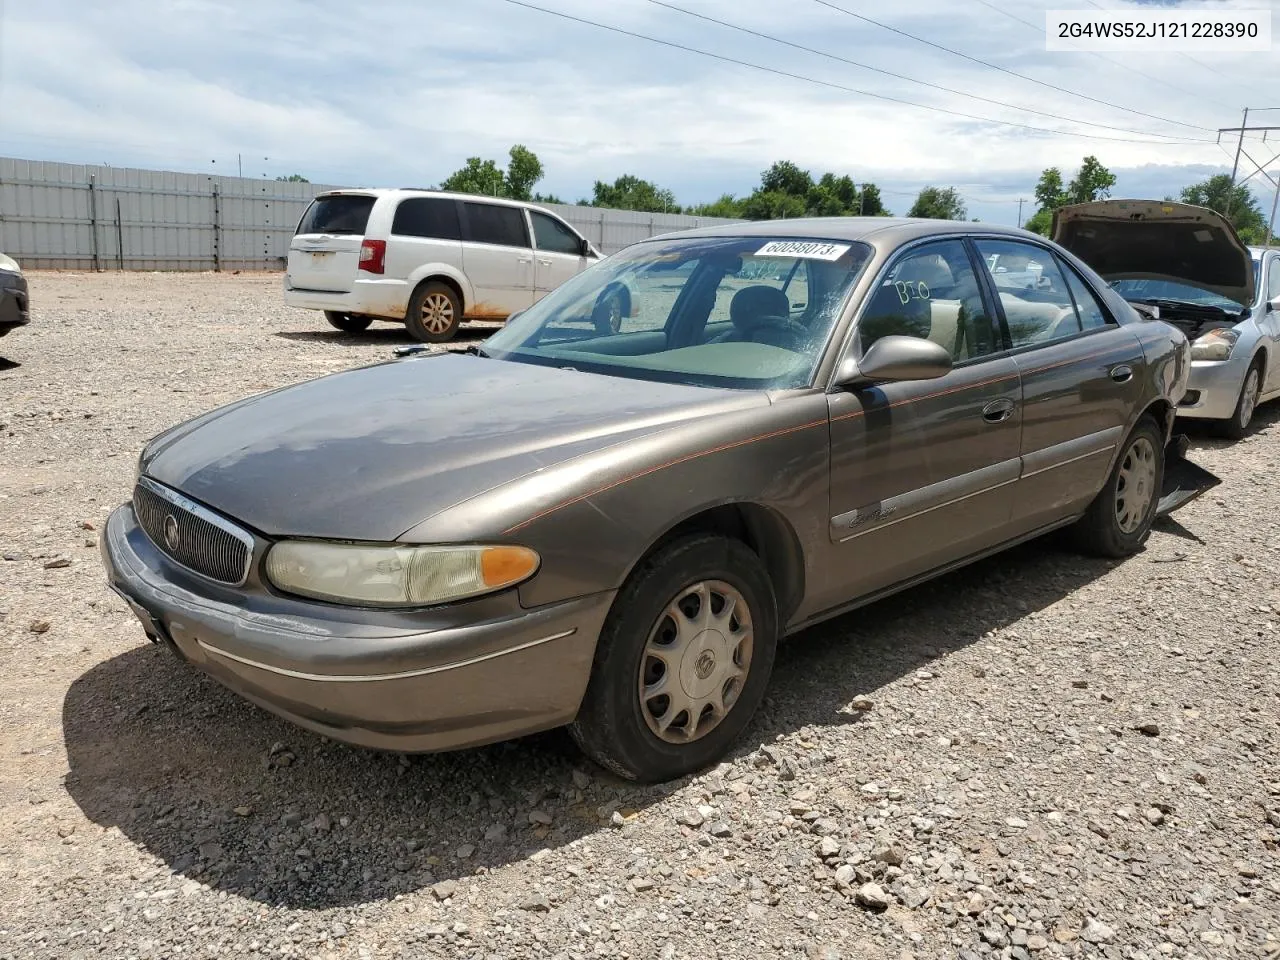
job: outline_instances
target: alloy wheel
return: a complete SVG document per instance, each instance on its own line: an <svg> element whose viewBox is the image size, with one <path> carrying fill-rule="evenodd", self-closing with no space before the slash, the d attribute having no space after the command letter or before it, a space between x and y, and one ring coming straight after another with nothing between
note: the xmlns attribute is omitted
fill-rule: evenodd
<svg viewBox="0 0 1280 960"><path fill-rule="evenodd" d="M1260 378L1258 368L1255 366L1250 368L1243 386L1238 415L1238 422L1241 429L1247 428L1254 414L1260 389Z"/></svg>
<svg viewBox="0 0 1280 960"><path fill-rule="evenodd" d="M448 296L439 292L434 292L429 294L424 298L422 306L422 325L429 332L435 334L442 334L449 330L453 322L454 314L453 305Z"/></svg>

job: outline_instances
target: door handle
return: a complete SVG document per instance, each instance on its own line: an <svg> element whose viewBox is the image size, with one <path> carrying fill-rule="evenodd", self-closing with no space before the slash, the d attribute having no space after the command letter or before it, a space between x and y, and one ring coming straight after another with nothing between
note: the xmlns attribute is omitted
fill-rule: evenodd
<svg viewBox="0 0 1280 960"><path fill-rule="evenodd" d="M528 257L521 257L517 259L517 263L526 264L531 263L532 259Z"/></svg>
<svg viewBox="0 0 1280 960"><path fill-rule="evenodd" d="M544 259L538 258L538 264L546 266L551 266L553 262L549 259Z"/></svg>
<svg viewBox="0 0 1280 960"><path fill-rule="evenodd" d="M1112 380L1118 383L1124 383L1132 379L1133 373L1132 367L1126 364L1121 364L1110 369L1110 376Z"/></svg>
<svg viewBox="0 0 1280 960"><path fill-rule="evenodd" d="M982 413L983 418L986 422L995 424L1003 422L1011 416L1015 408L1015 404L1013 400L1006 398L1000 398L990 402L984 406Z"/></svg>

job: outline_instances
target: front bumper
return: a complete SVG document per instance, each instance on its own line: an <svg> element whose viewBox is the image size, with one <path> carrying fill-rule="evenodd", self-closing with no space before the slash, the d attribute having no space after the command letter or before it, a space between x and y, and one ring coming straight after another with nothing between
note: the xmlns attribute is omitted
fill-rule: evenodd
<svg viewBox="0 0 1280 960"><path fill-rule="evenodd" d="M28 288L25 276L6 273L0 273L0 336L19 326L27 325L30 321Z"/></svg>
<svg viewBox="0 0 1280 960"><path fill-rule="evenodd" d="M1177 410L1177 415L1184 418L1229 420L1234 414L1241 390L1252 359L1251 354L1222 361L1193 361L1186 393Z"/></svg>
<svg viewBox="0 0 1280 960"><path fill-rule="evenodd" d="M334 292L303 289L293 287L287 274L284 285L284 301L286 306L366 315L384 319L403 320L407 312L409 298L413 290L406 281L393 279L371 280L358 279L353 282L351 290Z"/></svg>
<svg viewBox="0 0 1280 960"><path fill-rule="evenodd" d="M149 636L245 698L297 724L331 738L363 746L409 752L438 751L490 743L565 724L575 717L589 678L596 639L615 594L607 592L524 611L512 597L498 616L491 600L486 619L465 622L464 605L398 614L371 610L365 623L354 610L284 598L269 612L200 592L167 570L172 562L156 549L139 526L128 503L110 515L100 543L110 586L130 604Z"/></svg>

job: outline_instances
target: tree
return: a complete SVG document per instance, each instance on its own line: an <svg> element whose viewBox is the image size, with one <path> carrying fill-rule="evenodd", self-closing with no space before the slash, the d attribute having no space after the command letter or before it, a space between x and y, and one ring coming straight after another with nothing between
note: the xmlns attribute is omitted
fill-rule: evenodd
<svg viewBox="0 0 1280 960"><path fill-rule="evenodd" d="M296 173L286 176L279 176L275 177L275 180L281 182L288 182L309 183L308 178Z"/></svg>
<svg viewBox="0 0 1280 960"><path fill-rule="evenodd" d="M525 146L517 144L509 150L509 161L506 179L507 197L526 201L531 199L533 186L543 178L544 172L542 164L536 155Z"/></svg>
<svg viewBox="0 0 1280 960"><path fill-rule="evenodd" d="M567 202L553 194L547 194L535 193L532 201L538 203L563 205Z"/></svg>
<svg viewBox="0 0 1280 960"><path fill-rule="evenodd" d="M601 181L594 182L592 206L647 212L665 212L679 210L672 191L660 187L653 183L628 174L618 177L612 185Z"/></svg>
<svg viewBox="0 0 1280 960"><path fill-rule="evenodd" d="M1052 220L1053 214L1052 210L1042 208L1035 213L1023 226L1024 229L1038 234L1042 236L1049 236L1052 226Z"/></svg>
<svg viewBox="0 0 1280 960"><path fill-rule="evenodd" d="M1244 184L1233 185L1229 174L1219 174L1200 182L1192 184L1181 191L1181 202L1209 208L1227 217L1245 243L1264 243L1267 224L1258 201Z"/></svg>
<svg viewBox="0 0 1280 960"><path fill-rule="evenodd" d="M790 196L803 197L807 196L814 186L814 182L809 171L802 170L795 164L789 161L780 161L774 163L762 176L759 192L770 193L782 193Z"/></svg>
<svg viewBox="0 0 1280 960"><path fill-rule="evenodd" d="M921 218L951 220L963 220L967 218L967 210L958 192L952 187L944 188L926 187L921 190L907 216L914 218Z"/></svg>
<svg viewBox="0 0 1280 960"><path fill-rule="evenodd" d="M890 212L884 205L879 188L874 183L863 183L862 189L856 209L859 215L872 216L891 216Z"/></svg>
<svg viewBox="0 0 1280 960"><path fill-rule="evenodd" d="M1035 189L1035 196L1040 212L1055 210L1069 201L1064 189L1061 171L1054 166L1043 171Z"/></svg>
<svg viewBox="0 0 1280 960"><path fill-rule="evenodd" d="M543 176L543 167L536 155L522 145L514 145L509 152L509 164L506 172L502 171L494 160L475 157L468 158L464 167L450 175L441 185L441 189L448 191L506 197L521 200L531 200L533 187Z"/></svg>
<svg viewBox="0 0 1280 960"><path fill-rule="evenodd" d="M688 215L739 219L743 217L743 201L737 199L732 194L726 193L713 202L695 205L686 208L684 212Z"/></svg>
<svg viewBox="0 0 1280 960"><path fill-rule="evenodd" d="M796 196L780 191L771 191L757 190L743 202L742 217L753 220L766 220L804 217L809 211L804 196Z"/></svg>
<svg viewBox="0 0 1280 960"><path fill-rule="evenodd" d="M1067 187L1068 203L1084 203L1109 198L1111 188L1116 184L1116 177L1093 156L1086 156L1075 177Z"/></svg>

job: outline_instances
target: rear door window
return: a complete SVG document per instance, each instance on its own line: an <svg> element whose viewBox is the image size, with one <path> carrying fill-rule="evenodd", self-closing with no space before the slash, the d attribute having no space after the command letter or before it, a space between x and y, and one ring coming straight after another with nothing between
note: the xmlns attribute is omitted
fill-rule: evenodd
<svg viewBox="0 0 1280 960"><path fill-rule="evenodd" d="M582 239L566 225L551 217L535 211L530 211L538 249L542 251L566 254L578 256L583 254Z"/></svg>
<svg viewBox="0 0 1280 960"><path fill-rule="evenodd" d="M462 235L456 200L449 199L422 197L404 199L396 209L391 231L393 235L456 241L462 239Z"/></svg>
<svg viewBox="0 0 1280 960"><path fill-rule="evenodd" d="M376 198L365 195L335 195L317 197L306 210L296 230L296 234L324 234L363 235Z"/></svg>
<svg viewBox="0 0 1280 960"><path fill-rule="evenodd" d="M463 202L468 229L464 239L477 243L527 248L531 245L522 208L471 202Z"/></svg>

